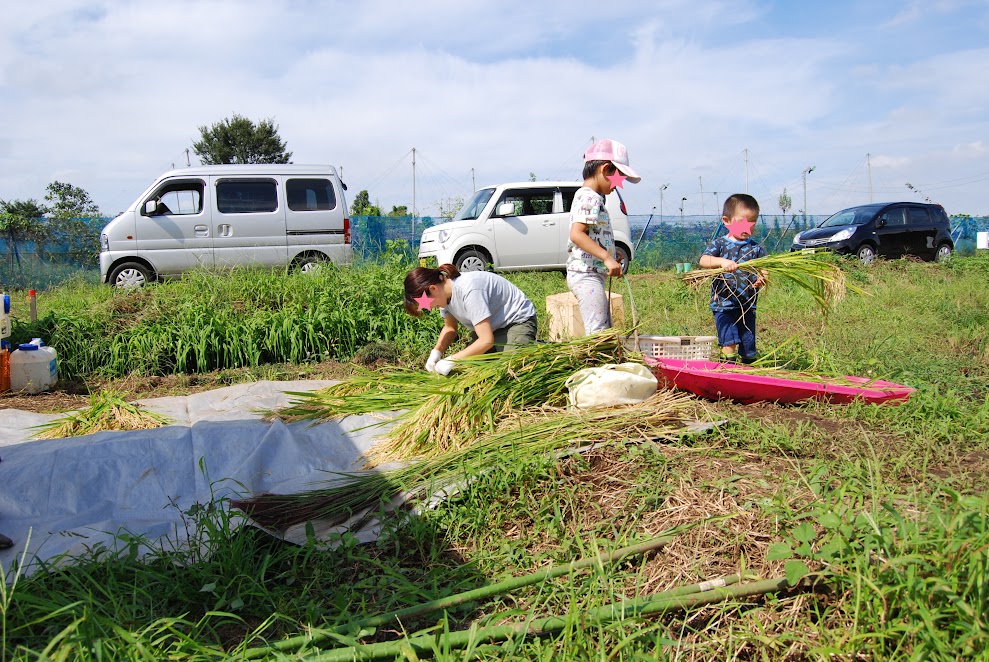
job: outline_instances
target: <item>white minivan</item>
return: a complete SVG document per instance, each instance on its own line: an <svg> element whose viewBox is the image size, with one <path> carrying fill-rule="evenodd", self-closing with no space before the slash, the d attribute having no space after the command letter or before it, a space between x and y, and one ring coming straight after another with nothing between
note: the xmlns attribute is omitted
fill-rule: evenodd
<svg viewBox="0 0 989 662"><path fill-rule="evenodd" d="M567 250L570 229L569 214L571 202L582 183L574 181L540 181L503 184L479 189L451 220L424 230L421 237L418 256L422 265L454 264L460 271L484 270L490 266L496 270L561 270L566 268ZM626 272L633 257L633 244L624 203L616 190L606 200L615 238L616 258Z"/></svg>
<svg viewBox="0 0 989 662"><path fill-rule="evenodd" d="M228 268L241 266L296 267L306 271L323 261L347 264L352 260L350 225L343 185L334 167L325 165L248 164L199 166L168 171L159 177L128 209L105 225L100 237L100 265L102 281L118 287L136 287L161 278L176 276L194 268Z"/></svg>

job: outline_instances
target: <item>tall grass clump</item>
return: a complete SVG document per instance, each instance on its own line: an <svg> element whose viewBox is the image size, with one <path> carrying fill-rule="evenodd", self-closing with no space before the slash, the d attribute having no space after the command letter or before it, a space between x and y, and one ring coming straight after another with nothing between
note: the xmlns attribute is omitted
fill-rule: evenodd
<svg viewBox="0 0 989 662"><path fill-rule="evenodd" d="M389 341L405 348L412 357L429 350L441 323L436 317L417 320L404 313L401 288L404 265L367 263L353 268L328 265L310 274L260 270L239 270L223 273L194 270L179 280L127 292L108 288L76 288L49 295L48 312L33 325L17 324L15 337L42 336L60 353L60 376L193 373L281 362L300 363L331 359L347 359L371 341Z"/></svg>

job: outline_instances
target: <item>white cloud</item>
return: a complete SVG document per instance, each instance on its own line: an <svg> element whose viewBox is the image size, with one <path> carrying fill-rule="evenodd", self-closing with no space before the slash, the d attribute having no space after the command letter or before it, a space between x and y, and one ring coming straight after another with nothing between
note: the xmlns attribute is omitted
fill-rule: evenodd
<svg viewBox="0 0 989 662"><path fill-rule="evenodd" d="M770 21L766 7L753 4L668 2L644 8L634 4L611 7L603 18L565 3L455 3L451 1L343 3L238 2L92 3L18 3L0 32L0 199L38 197L54 178L86 188L106 213L122 210L160 171L182 163L198 128L237 113L256 119L273 117L296 162L342 165L352 194L364 187L385 206L411 203L411 147L419 153L417 204L427 214L435 201L470 192L472 168L479 185L537 174L541 178L577 178L581 153L592 135L625 141L644 183L627 188L631 208L646 210L658 202L658 183L671 181L666 200L697 191L702 176L706 191L741 189L745 182L742 149L750 148L751 187L766 198L799 181L801 168L817 163L808 191L831 176L839 188L843 171L872 151L874 169L899 168L986 135L986 86L975 84L989 56L985 49L941 53L896 67L873 61L870 50L882 44L834 34L797 37L746 36L749 23ZM820 204L839 204L822 194ZM940 100L932 107L926 89Z"/></svg>

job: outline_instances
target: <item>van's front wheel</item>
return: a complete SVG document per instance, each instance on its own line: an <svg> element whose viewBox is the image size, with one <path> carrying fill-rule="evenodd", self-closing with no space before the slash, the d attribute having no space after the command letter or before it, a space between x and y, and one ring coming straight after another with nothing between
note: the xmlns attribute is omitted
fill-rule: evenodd
<svg viewBox="0 0 989 662"><path fill-rule="evenodd" d="M123 289L136 288L142 287L152 281L152 273L145 265L134 262L125 262L113 269L108 280L109 284L115 287Z"/></svg>

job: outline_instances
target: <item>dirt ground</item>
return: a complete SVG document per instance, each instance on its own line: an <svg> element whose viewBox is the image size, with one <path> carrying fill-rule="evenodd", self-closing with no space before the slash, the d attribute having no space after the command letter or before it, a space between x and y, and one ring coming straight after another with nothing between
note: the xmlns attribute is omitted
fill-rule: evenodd
<svg viewBox="0 0 989 662"><path fill-rule="evenodd" d="M89 393L110 389L118 391L128 400L133 400L190 394L215 389L234 384L260 380L343 379L354 373L354 365L335 361L304 365L286 364L274 366L266 366L263 372L253 369L231 369L192 375L146 376L131 376L111 379L71 380L59 380L49 392L36 394L8 391L0 394L0 410L9 408L38 413L55 413L76 410L89 405Z"/></svg>

